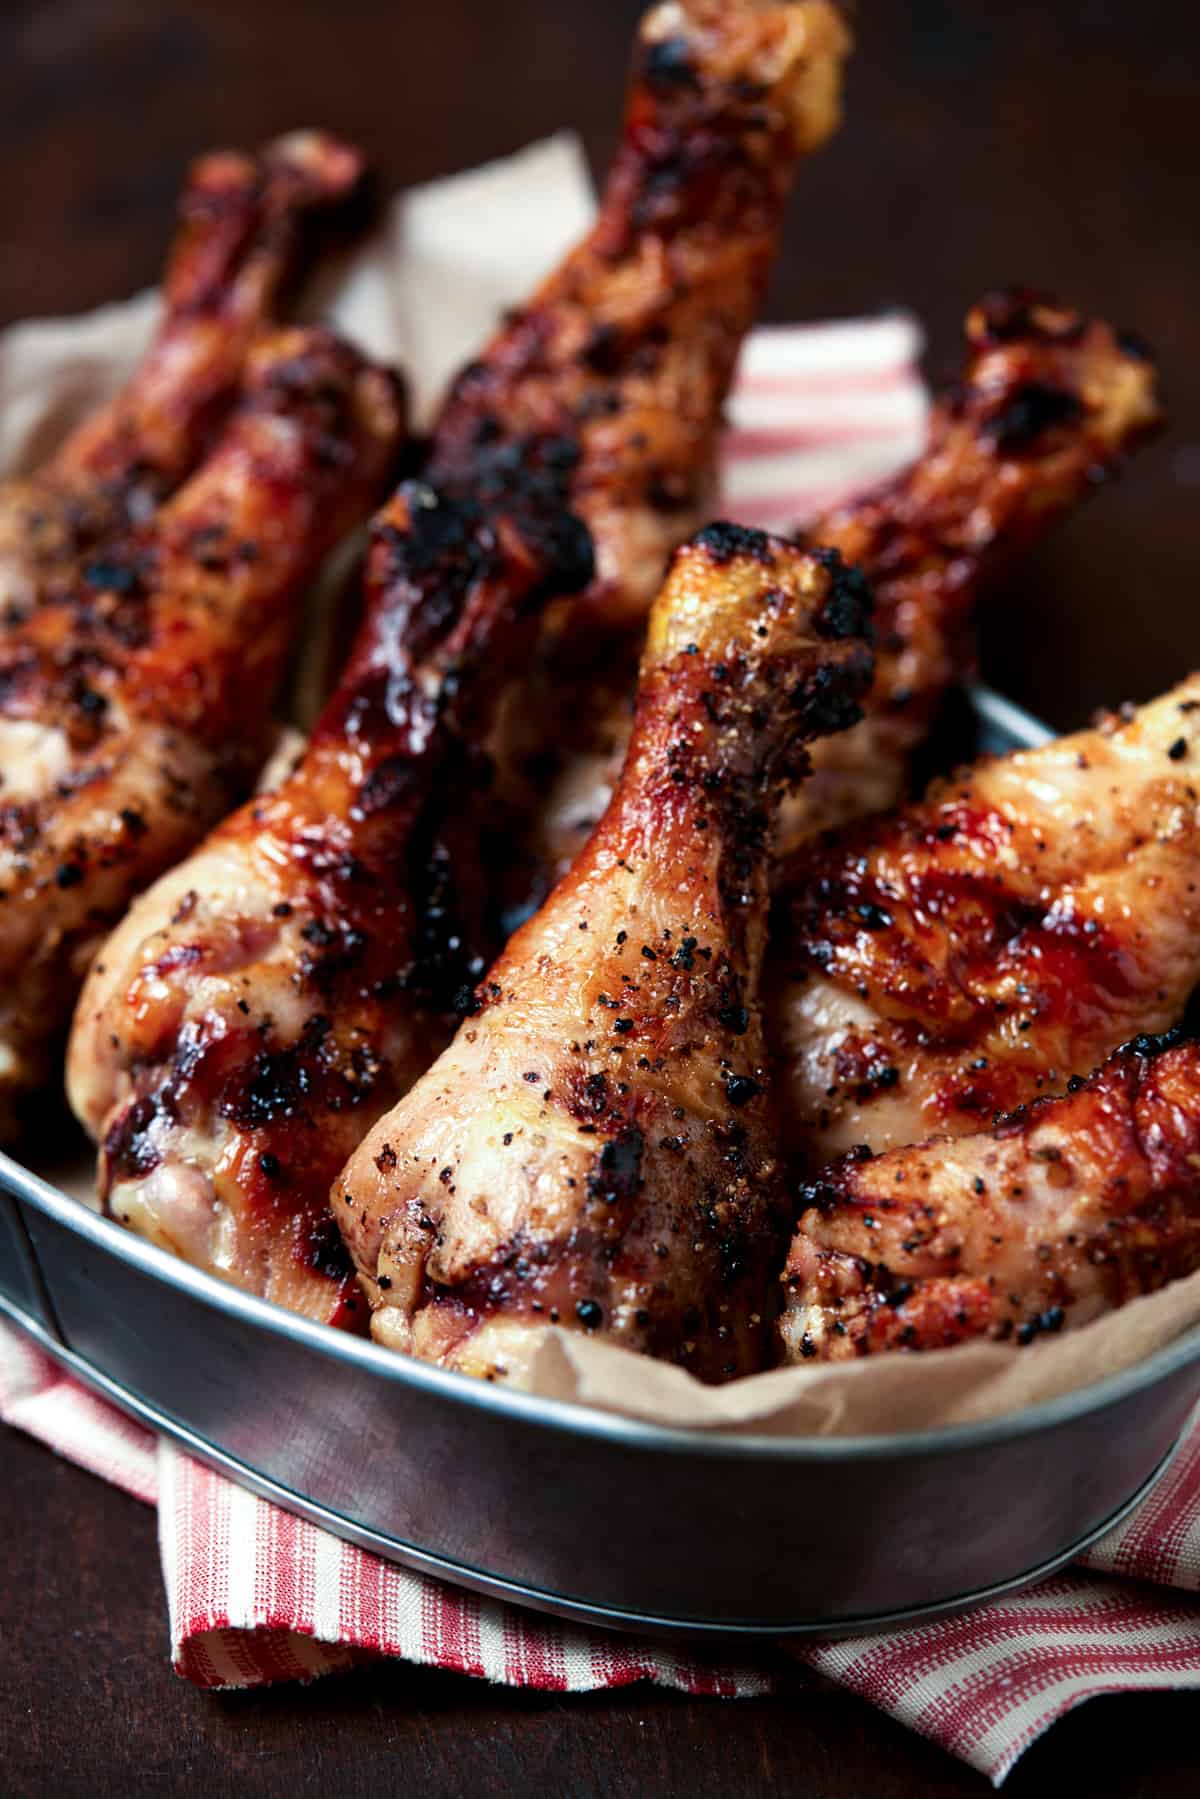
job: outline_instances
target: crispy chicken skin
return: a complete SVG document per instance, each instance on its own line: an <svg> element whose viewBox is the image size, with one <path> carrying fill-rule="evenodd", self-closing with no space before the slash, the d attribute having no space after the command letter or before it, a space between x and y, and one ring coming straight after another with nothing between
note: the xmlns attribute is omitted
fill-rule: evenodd
<svg viewBox="0 0 1200 1799"><path fill-rule="evenodd" d="M661 583L669 553L709 515L720 417L741 341L756 315L774 254L783 208L800 156L822 145L837 124L841 65L850 47L847 32L831 0L667 0L644 15L637 43L623 133L594 227L456 381L437 427L432 477L469 472L480 442L552 434L575 456L571 501L593 533L596 578L567 614L573 635L619 631L642 622Z"/></svg>
<svg viewBox="0 0 1200 1799"><path fill-rule="evenodd" d="M882 489L825 515L805 535L804 542L835 548L870 580L876 596L876 678L860 726L815 748L813 777L786 809L781 823L781 855L808 834L899 803L907 795L910 765L946 694L972 668L973 609L982 590L1063 519L1159 423L1155 367L1138 341L1043 297L1017 291L987 296L969 311L965 324L966 356L961 383L934 408L927 449L910 469Z"/></svg>
<svg viewBox="0 0 1200 1799"><path fill-rule="evenodd" d="M573 462L570 498L594 536L597 573L585 596L550 612L537 659L503 709L495 736L500 796L512 811L522 844L512 900L522 907L564 869L600 815L592 769L610 784L620 770L647 613L674 547L712 516L722 411L743 337L754 322L776 249L784 208L800 159L823 144L838 122L841 70L851 44L839 11L827 0L683 0L650 9L636 43L623 133L593 229L457 380L436 433L434 473L467 469L480 441L551 432Z"/></svg>
<svg viewBox="0 0 1200 1799"><path fill-rule="evenodd" d="M322 132L293 132L254 155L225 151L207 155L193 164L180 202L178 231L163 281L163 316L154 343L123 390L68 438L38 478L38 488L65 491L76 502L114 501L135 518L143 516L191 471L240 391L243 367L254 342L272 317L282 290L296 280L329 227L356 217L365 187L365 167L359 151Z"/></svg>
<svg viewBox="0 0 1200 1799"><path fill-rule="evenodd" d="M1138 1037L1118 1050L1091 1079L1075 1081L1066 1096L1038 1101L984 1132L897 1149L875 1159L852 1154L830 1167L801 1196L804 1208L785 1271L785 1310L778 1327L784 1360L840 1360L888 1350L944 1348L974 1337L1029 1343L1041 1334L1074 1327L1200 1267L1200 1044L1168 1037Z"/></svg>
<svg viewBox="0 0 1200 1799"><path fill-rule="evenodd" d="M436 769L455 812L437 846L437 879L458 891L478 884L479 832L486 828L512 856L502 799L493 787L481 805L464 773L445 774L443 738L397 751L378 708L355 711L349 696L279 797L244 813L142 902L104 955L79 1014L71 1058L72 1101L90 1129L107 1142L103 1175L113 1212L206 1265L336 1323L346 1318L346 1268L329 1249L328 1186L376 1111L392 1103L447 1039L453 980L444 972L436 1002L424 998L414 924L433 874L428 787ZM702 515L720 411L735 357L763 287L784 197L797 159L832 129L846 35L828 0L732 0L719 8L697 0L650 13L642 30L623 141L595 229L454 384L435 426L427 477L438 503L474 496L496 512L503 556L488 563L486 607L459 598L481 699L495 702L527 636L508 616L525 598L572 594L588 559L586 596L554 610L591 649L577 654L575 686L547 661L518 690L490 745L504 768L510 743L543 750L590 690L597 634L616 635L626 658L627 620L643 618L670 551ZM250 982L273 995L253 1012L278 1057L320 1026L324 1068L278 1129L278 1145L230 1114L226 1087L208 1074L183 1075L197 1036L222 1039L223 1083L263 1048L233 1010ZM370 926L359 917L365 895L354 883L314 888L309 841L319 817L324 836L372 871ZM360 851L357 785L378 761L394 767L395 792L383 806L389 851ZM317 1004L305 930L370 943ZM403 671L420 651L405 636L430 624L382 597L374 655ZM505 517L497 476L540 469L537 543ZM398 557L427 555L428 519L416 535L406 514L384 524ZM413 966L413 979L380 1005L369 988ZM337 1082L354 1054L370 1066L349 1097ZM479 971L462 948L452 958L468 992ZM476 948L480 935L459 921L442 932ZM483 727L485 704L461 721L464 741ZM164 977L164 956L204 958ZM487 520L472 525L473 555L483 556ZM304 1154L285 1153L288 1131L304 1132ZM194 890L197 911L173 923L177 907ZM271 922L276 903L294 908L287 926ZM593 560L571 508L590 526Z"/></svg>
<svg viewBox="0 0 1200 1799"><path fill-rule="evenodd" d="M335 1184L332 1202L373 1308L372 1332L381 1343L476 1374L520 1381L537 1325L553 1322L681 1363L708 1381L762 1367L769 1347L771 1293L788 1206L777 1163L758 1002L771 816L783 786L808 766L802 743L851 722L870 673L861 586L824 562L760 533L714 524L677 553L650 620L634 731L622 777L607 814L564 882L513 939L479 988L477 1012L403 1102L377 1123Z"/></svg>
<svg viewBox="0 0 1200 1799"><path fill-rule="evenodd" d="M93 945L140 889L193 844L246 787L270 740L269 705L286 652L297 596L339 535L367 512L391 471L403 414L394 379L324 331L267 329L279 285L296 270L314 216L343 208L362 181L358 153L314 133L283 139L258 157L210 156L193 169L167 276L165 313L156 340L122 394L82 427L38 474L0 489L0 1132L13 1138L25 1096L51 1080L52 1056Z"/></svg>
<svg viewBox="0 0 1200 1799"><path fill-rule="evenodd" d="M947 693L972 665L972 614L980 592L1068 513L1158 423L1154 365L1136 342L1049 300L1018 290L986 296L967 314L962 381L934 408L927 448L907 471L881 488L816 520L801 541L836 549L868 579L876 595L876 676L863 721L853 730L814 745L812 778L782 806L779 833L780 857L813 832L898 803L907 791L911 761ZM632 714L631 684L612 677L590 740L569 760L547 799L541 829L543 852L558 873L565 869L605 804L619 768Z"/></svg>
<svg viewBox="0 0 1200 1799"><path fill-rule="evenodd" d="M368 566L368 614L346 671L293 772L226 820L203 845L142 897L100 953L80 1003L69 1055L69 1092L76 1113L102 1144L101 1191L110 1215L185 1258L306 1315L349 1328L365 1313L327 1201L330 1183L375 1116L405 1090L450 1037L460 1001L484 966L470 963L471 921L454 914L470 846L456 845L454 890L448 894L444 812L474 779L470 753L506 672L528 647L538 601L589 579L592 565L586 530L564 507L560 470L539 466L534 445L516 459L502 455L463 490L407 483L376 519Z"/></svg>
<svg viewBox="0 0 1200 1799"><path fill-rule="evenodd" d="M193 844L245 789L270 743L272 697L285 657L299 594L337 538L365 513L392 463L401 417L393 380L323 331L292 330L267 337L249 357L243 400L207 461L148 522L101 541L30 606L11 604L0 622L0 1118L5 1136L15 1134L22 1097L50 1080L53 1051L93 947L138 892Z"/></svg>
<svg viewBox="0 0 1200 1799"><path fill-rule="evenodd" d="M925 801L806 844L790 865L786 910L776 919L769 1028L780 1067L787 1140L809 1169L861 1143L878 1152L941 1133L963 1134L1091 1069L1130 1035L1166 1029L1180 1017L1200 975L1200 674L1162 699L1040 748L984 761L933 788Z"/></svg>

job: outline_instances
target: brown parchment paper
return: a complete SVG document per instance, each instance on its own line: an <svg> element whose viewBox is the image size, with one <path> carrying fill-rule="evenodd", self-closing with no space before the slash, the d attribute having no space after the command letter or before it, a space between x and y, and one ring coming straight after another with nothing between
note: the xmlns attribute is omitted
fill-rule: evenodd
<svg viewBox="0 0 1200 1799"><path fill-rule="evenodd" d="M531 1364L530 1390L662 1425L787 1436L885 1434L989 1419L1067 1393L1134 1365L1200 1324L1200 1273L1080 1329L1021 1349L986 1343L919 1355L896 1354L849 1364L778 1369L713 1389L678 1368L549 1326ZM402 194L389 205L371 241L323 279L307 299L306 314L328 316L372 354L400 363L409 381L415 422L424 426L448 376L481 344L502 309L519 301L585 229L593 211L586 166L575 138L562 134L494 164ZM148 293L76 318L21 323L0 334L0 479L33 467L84 413L114 392L142 354L158 316L157 295ZM296 723L310 720L322 669L323 612L319 602L307 629L316 646L302 663L291 709ZM65 1167L48 1152L32 1158L37 1171L81 1199L90 1190L90 1163ZM324 585L327 595L344 576L344 561Z"/></svg>

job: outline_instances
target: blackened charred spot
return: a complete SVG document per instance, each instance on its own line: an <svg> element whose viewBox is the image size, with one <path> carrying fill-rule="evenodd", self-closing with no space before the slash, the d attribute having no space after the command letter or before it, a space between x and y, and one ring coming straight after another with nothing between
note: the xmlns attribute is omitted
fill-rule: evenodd
<svg viewBox="0 0 1200 1799"><path fill-rule="evenodd" d="M837 548L825 549L818 548L813 551L815 558L829 571L831 578L830 591L823 605L813 618L814 629L823 638L837 640L869 634L875 601L871 585L860 569L846 564Z"/></svg>
<svg viewBox="0 0 1200 1799"><path fill-rule="evenodd" d="M276 1052L263 1052L253 1058L245 1070L241 1071L222 1098L219 1108L221 1114L243 1128L252 1129L269 1123L278 1118L293 1116L302 1109L313 1086L312 1068L294 1047Z"/></svg>
<svg viewBox="0 0 1200 1799"><path fill-rule="evenodd" d="M840 1205L843 1198L841 1188L829 1181L818 1181L801 1185L797 1197L798 1215L810 1210L816 1210L824 1216L834 1213Z"/></svg>
<svg viewBox="0 0 1200 1799"><path fill-rule="evenodd" d="M603 1310L599 1303L591 1299L582 1299L576 1303L575 1312L580 1325L586 1330L591 1331L597 1329L603 1322Z"/></svg>
<svg viewBox="0 0 1200 1799"><path fill-rule="evenodd" d="M864 654L862 660L833 667L825 663L817 668L792 694L792 704L797 716L798 729L806 735L815 737L835 733L849 728L861 719L862 712L856 698L867 687L871 671L871 659Z"/></svg>
<svg viewBox="0 0 1200 1799"><path fill-rule="evenodd" d="M1061 1306L1055 1305L1048 1308L1040 1314L1023 1322L1016 1330L1016 1339L1019 1345L1026 1346L1038 1336L1044 1334L1055 1334L1062 1330L1065 1320L1065 1312Z"/></svg>
<svg viewBox="0 0 1200 1799"><path fill-rule="evenodd" d="M135 559L121 559L113 555L95 559L85 564L81 572L84 582L94 590L115 593L124 597L133 597L143 591L143 575Z"/></svg>
<svg viewBox="0 0 1200 1799"><path fill-rule="evenodd" d="M118 1181L140 1179L152 1172L161 1160L161 1152L155 1141L154 1127L164 1115L159 1096L152 1093L137 1100L123 1111L106 1133L103 1143L107 1188Z"/></svg>
<svg viewBox="0 0 1200 1799"><path fill-rule="evenodd" d="M610 322L604 321L595 325L582 353L583 362L595 373L611 377L619 373L623 358L623 342L622 335L617 326Z"/></svg>
<svg viewBox="0 0 1200 1799"><path fill-rule="evenodd" d="M628 1126L615 1138L603 1145L587 1176L587 1190L590 1197L610 1206L631 1201L642 1186L643 1134L636 1126Z"/></svg>
<svg viewBox="0 0 1200 1799"><path fill-rule="evenodd" d="M661 94L668 94L682 88L698 90L701 84L692 56L691 48L686 39L680 36L672 36L651 44L647 48L643 64L644 79L651 90Z"/></svg>
<svg viewBox="0 0 1200 1799"><path fill-rule="evenodd" d="M330 1018L318 1013L307 1020L298 1043L279 1050L262 1049L232 1074L219 1099L218 1112L245 1129L255 1129L281 1118L292 1118L301 1113L317 1085L319 1071L327 1072L336 1059L336 1042L331 1036Z"/></svg>
<svg viewBox="0 0 1200 1799"><path fill-rule="evenodd" d="M1077 395L1069 390L1045 382L1029 381L1016 390L997 413L991 416L983 425L983 435L992 442L1000 455L1015 456L1033 448L1040 437L1051 429L1075 423L1082 415L1082 404Z"/></svg>
<svg viewBox="0 0 1200 1799"><path fill-rule="evenodd" d="M1115 1055L1132 1055L1144 1060L1154 1060L1189 1040L1189 1032L1183 1028L1177 1027L1162 1033L1141 1033L1120 1046Z"/></svg>
<svg viewBox="0 0 1200 1799"><path fill-rule="evenodd" d="M326 1210L315 1216L305 1216L300 1221L299 1251L304 1264L318 1275L333 1280L350 1280L354 1272L349 1252L331 1210Z"/></svg>
<svg viewBox="0 0 1200 1799"><path fill-rule="evenodd" d="M769 535L762 530L725 521L715 521L698 532L685 547L701 551L711 560L719 565L725 565L741 556L766 564L772 560L772 544Z"/></svg>
<svg viewBox="0 0 1200 1799"><path fill-rule="evenodd" d="M853 907L853 913L863 928L871 932L876 932L892 929L894 921L892 915L882 907L872 902L864 901Z"/></svg>
<svg viewBox="0 0 1200 1799"><path fill-rule="evenodd" d="M366 776L359 788L356 809L363 817L370 817L386 811L394 810L413 795L424 775L419 763L403 755L395 755L376 765Z"/></svg>
<svg viewBox="0 0 1200 1799"><path fill-rule="evenodd" d="M725 1092L729 1103L736 1108L744 1106L762 1092L762 1084L753 1077L731 1073L725 1077Z"/></svg>

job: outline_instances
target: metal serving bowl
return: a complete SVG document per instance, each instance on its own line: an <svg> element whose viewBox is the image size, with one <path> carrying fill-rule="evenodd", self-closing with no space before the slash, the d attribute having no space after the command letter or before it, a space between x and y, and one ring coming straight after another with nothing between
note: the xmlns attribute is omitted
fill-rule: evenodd
<svg viewBox="0 0 1200 1799"><path fill-rule="evenodd" d="M455 1583L574 1619L646 1632L829 1635L944 1613L1037 1579L1070 1559L1139 1500L1162 1468L1200 1392L1200 1329L1134 1368L1064 1397L985 1424L886 1436L808 1440L665 1429L489 1385L396 1355L299 1318L186 1265L91 1212L28 1169L0 1154L0 1310L89 1385L244 1485L381 1555ZM978 689L960 751L1037 743L1049 734L1007 701Z"/></svg>

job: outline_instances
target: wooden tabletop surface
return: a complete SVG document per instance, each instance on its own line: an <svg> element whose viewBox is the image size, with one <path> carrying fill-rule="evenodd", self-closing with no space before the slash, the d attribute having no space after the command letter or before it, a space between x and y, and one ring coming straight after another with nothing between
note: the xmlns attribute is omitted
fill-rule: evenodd
<svg viewBox="0 0 1200 1799"><path fill-rule="evenodd" d="M1200 281L1195 195L1200 39L1187 0L1065 1L862 0L843 134L803 175L768 312L777 319L820 318L904 303L925 323L933 378L954 369L958 318L986 287L1028 281L1138 329L1160 353L1173 429L992 599L983 633L987 677L1059 726L1080 722L1098 704L1149 695L1200 661L1200 369L1193 318ZM312 1687L226 1697L198 1695L170 1675L152 1514L17 1435L4 1438L4 1578L0 1585L0 1785L5 1793L473 1793L754 1795L796 1790L817 1799L983 1793L984 1781L850 1697L813 1688L762 1701L693 1701L644 1689L584 1700L519 1695L397 1666ZM419 181L511 150L564 124L576 127L600 167L612 136L635 0L209 0L12 0L0 13L0 321L92 306L153 281L183 164L213 143L251 143L295 123L324 123L365 143L389 187ZM1093 1702L1027 1755L1004 1791L1014 1799L1052 1790L1165 1799L1195 1792L1200 1699L1152 1696Z"/></svg>

